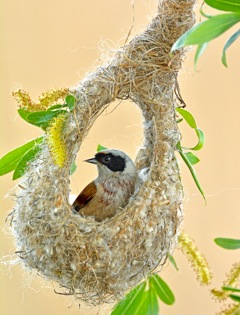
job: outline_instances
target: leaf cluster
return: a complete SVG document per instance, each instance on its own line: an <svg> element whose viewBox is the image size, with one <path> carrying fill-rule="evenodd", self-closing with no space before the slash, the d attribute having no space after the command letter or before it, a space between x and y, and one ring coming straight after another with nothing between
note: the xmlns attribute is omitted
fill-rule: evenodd
<svg viewBox="0 0 240 315"><path fill-rule="evenodd" d="M222 238L215 238L214 241L217 245L225 249L232 250L240 249L240 239ZM240 295L236 295L235 293L236 293L240 293L240 288L236 288L231 286L226 285L222 287L222 290L227 293L229 293L228 295L228 297L232 299L235 303L236 302L240 303ZM229 280L228 278L228 280L231 284L231 279ZM235 292L233 293L231 293L229 292ZM234 270L234 267L233 268Z"/></svg>
<svg viewBox="0 0 240 315"><path fill-rule="evenodd" d="M232 12L228 13L218 14L214 16L205 14L201 8L200 12L207 20L200 23L196 25L182 35L174 44L171 50L172 52L186 46L191 45L197 45L197 49L194 60L195 67L200 57L210 42L217 37L221 35L229 29L234 25L240 22L240 0L205 0L205 3L211 7L223 11ZM229 38L225 44L223 48L222 55L222 63L227 67L226 51L236 40L240 35L240 29L233 34Z"/></svg>
<svg viewBox="0 0 240 315"><path fill-rule="evenodd" d="M168 305L171 305L175 303L175 298L171 290L164 280L156 274L150 276L142 283L131 290L126 296L126 297L117 304L111 314L112 315L159 315L159 300Z"/></svg>
<svg viewBox="0 0 240 315"><path fill-rule="evenodd" d="M239 288L229 287L222 287L223 290L229 292L233 292L240 293L240 289ZM235 293L230 293L228 296L234 301L240 303L240 295L234 294Z"/></svg>
<svg viewBox="0 0 240 315"><path fill-rule="evenodd" d="M42 136L38 138L33 140L32 140L21 146L11 151L5 155L0 159L0 176L8 173L14 170L13 176L13 180L17 179L24 175L26 171L27 166L30 161L35 158L36 154L41 151L42 145L41 147L44 137ZM57 104L50 107L47 110L35 112L31 112L26 109L22 108L19 109L18 112L21 118L23 118L27 122L41 128L45 131L51 123L52 119L56 117L61 114L67 114L68 111L72 111L75 105L75 99L73 95L68 95L65 99L65 104Z"/></svg>
<svg viewBox="0 0 240 315"><path fill-rule="evenodd" d="M193 167L193 165L197 164L200 160L195 154L190 151L199 151L203 146L205 141L205 137L203 131L199 128L198 128L195 120L192 114L188 111L182 108L176 108L177 113L180 114L187 123L191 129L192 128L195 131L198 141L196 145L192 147L186 147L182 146L180 140L178 143L176 147L180 155L187 166L199 191L206 201L205 197L204 192L201 186L195 171Z"/></svg>

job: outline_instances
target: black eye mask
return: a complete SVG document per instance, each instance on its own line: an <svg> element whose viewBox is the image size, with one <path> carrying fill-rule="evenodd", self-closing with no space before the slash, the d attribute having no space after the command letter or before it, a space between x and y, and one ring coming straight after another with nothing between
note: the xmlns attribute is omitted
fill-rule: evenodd
<svg viewBox="0 0 240 315"><path fill-rule="evenodd" d="M124 158L120 156L116 156L111 153L103 154L105 153L98 153L95 155L95 159L99 162L108 167L111 171L116 172L120 172L124 171L126 164L126 162Z"/></svg>

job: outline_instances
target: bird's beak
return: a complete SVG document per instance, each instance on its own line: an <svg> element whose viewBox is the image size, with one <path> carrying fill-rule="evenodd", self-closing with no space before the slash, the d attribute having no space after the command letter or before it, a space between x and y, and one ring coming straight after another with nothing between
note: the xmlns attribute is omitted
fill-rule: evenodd
<svg viewBox="0 0 240 315"><path fill-rule="evenodd" d="M95 158L93 158L85 160L85 162L92 163L93 164L97 164L97 162Z"/></svg>

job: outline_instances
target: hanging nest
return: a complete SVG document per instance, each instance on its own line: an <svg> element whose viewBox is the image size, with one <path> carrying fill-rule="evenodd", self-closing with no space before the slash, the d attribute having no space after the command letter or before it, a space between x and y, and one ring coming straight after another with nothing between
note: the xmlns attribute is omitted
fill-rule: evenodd
<svg viewBox="0 0 240 315"><path fill-rule="evenodd" d="M176 144L180 137L175 118L175 109L177 102L175 91L177 84L176 78L182 62L184 52L182 50L170 55L171 46L177 38L193 25L194 17L192 9L195 0L160 0L157 15L142 35L136 37L119 51L109 65L99 68L93 73L89 75L76 87L71 90L77 100L75 110L68 114L62 131L67 153L63 167L56 166L52 158L47 139L43 143L41 152L31 164L21 184L21 189L17 194L17 202L12 215L12 229L16 239L18 256L26 268L35 270L43 277L57 282L66 292L95 305L118 298L127 290L147 276L156 268L163 265L169 252L173 250L177 240L179 225L182 219L182 208L183 192L177 163L174 152ZM104 109L116 99L130 99L141 109L144 120L144 139L136 159L136 164L142 184L125 208L114 217L99 223L74 213L69 202L69 176L70 168L83 141L94 122Z"/></svg>

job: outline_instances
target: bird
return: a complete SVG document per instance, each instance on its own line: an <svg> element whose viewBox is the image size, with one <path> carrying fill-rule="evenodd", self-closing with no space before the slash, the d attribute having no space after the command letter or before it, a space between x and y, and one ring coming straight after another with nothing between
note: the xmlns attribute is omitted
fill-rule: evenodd
<svg viewBox="0 0 240 315"><path fill-rule="evenodd" d="M95 221L102 221L115 215L119 209L121 209L128 203L129 199L134 193L138 180L137 171L135 165L129 156L122 151L114 149L106 149L95 154L94 158L87 159L85 162L96 164L98 171L98 177L87 185L80 193L73 203L72 205L74 212L79 214L84 217L90 216L94 217Z"/></svg>

